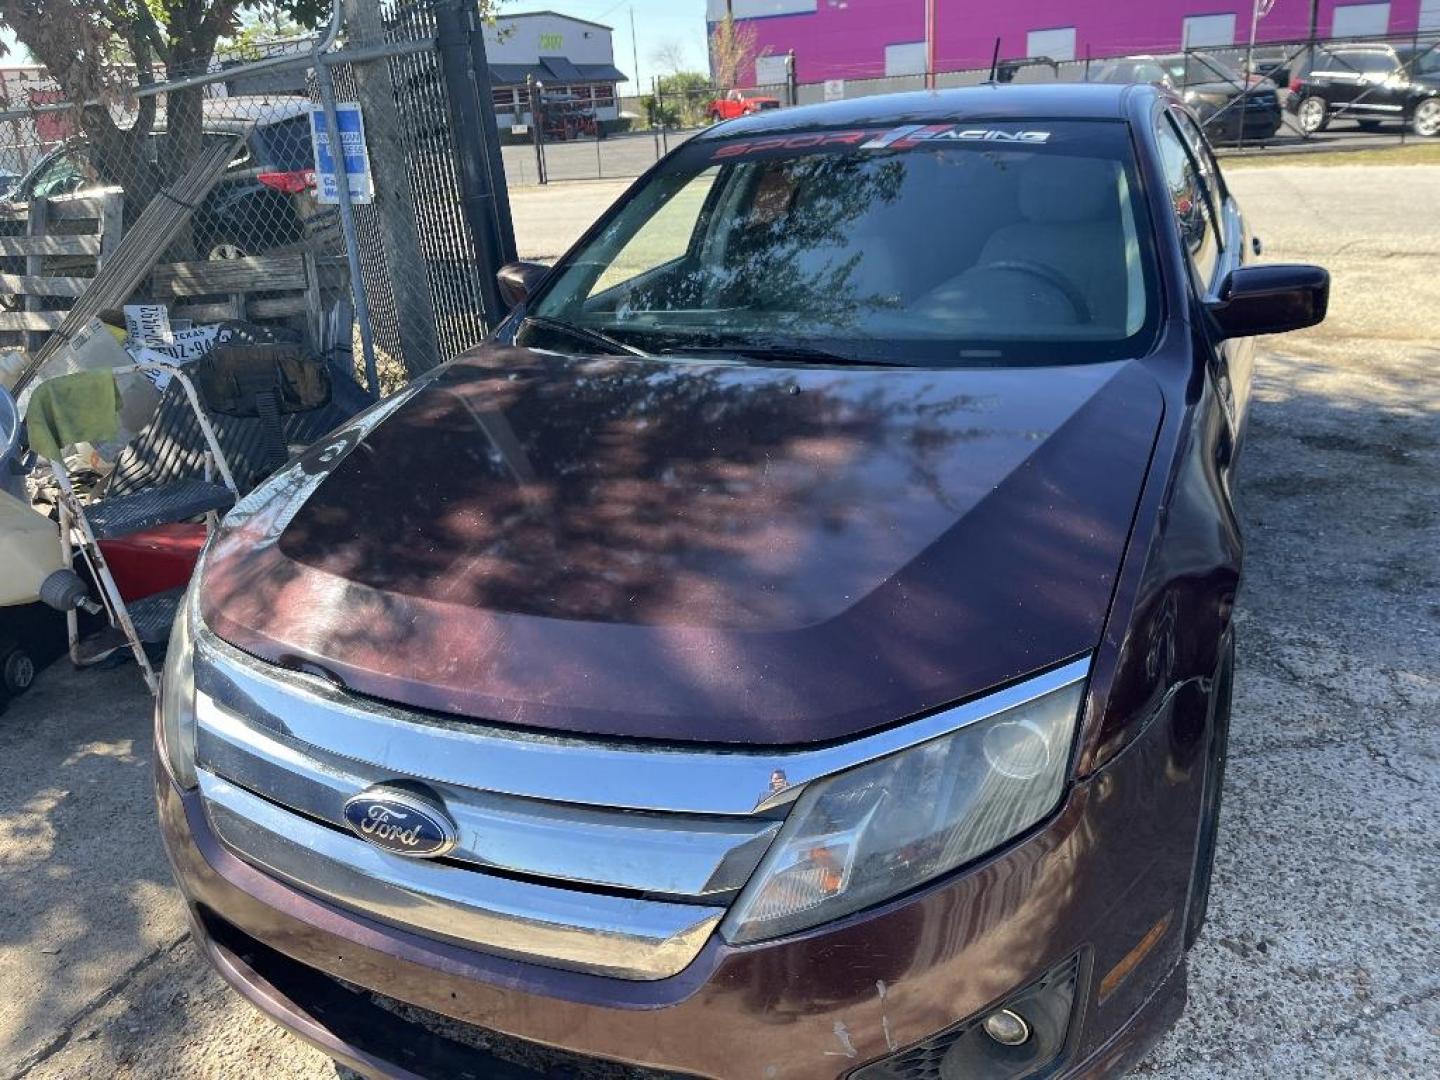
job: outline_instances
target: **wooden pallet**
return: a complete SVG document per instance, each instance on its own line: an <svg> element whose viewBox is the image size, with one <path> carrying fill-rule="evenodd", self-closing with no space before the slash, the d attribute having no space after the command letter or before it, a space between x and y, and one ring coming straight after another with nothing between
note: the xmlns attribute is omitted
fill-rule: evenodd
<svg viewBox="0 0 1440 1080"><path fill-rule="evenodd" d="M311 341L316 340L324 310L337 291L348 285L343 260L306 252L225 260L184 262L157 265L142 291L151 300L169 305L171 319L189 319L198 324L233 319L261 322L280 322L305 330Z"/></svg>
<svg viewBox="0 0 1440 1080"><path fill-rule="evenodd" d="M22 347L34 353L63 320L74 301L89 287L91 280L118 247L123 235L123 192L115 189L49 198L38 198L27 204L0 204L0 295L9 310L0 310L0 347ZM23 258L23 272L15 272Z"/></svg>

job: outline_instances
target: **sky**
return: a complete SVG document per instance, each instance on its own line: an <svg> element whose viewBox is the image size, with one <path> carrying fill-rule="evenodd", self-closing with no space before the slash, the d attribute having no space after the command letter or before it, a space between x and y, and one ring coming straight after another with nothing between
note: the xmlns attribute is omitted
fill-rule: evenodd
<svg viewBox="0 0 1440 1080"><path fill-rule="evenodd" d="M705 0L552 0L548 3L525 0L508 0L501 7L502 13L550 10L612 26L616 66L648 88L653 75L666 73L654 59L654 52L672 41L680 46L689 69L703 72L708 70L706 51ZM10 55L0 62L22 62L29 58L15 50L13 36L6 32L0 35L11 48ZM633 8L639 61L637 65L632 44L630 13Z"/></svg>
<svg viewBox="0 0 1440 1080"><path fill-rule="evenodd" d="M0 64L14 64L28 62L29 56L28 51L20 47L12 32L7 29L0 32L0 41L6 50L4 56L0 58Z"/></svg>
<svg viewBox="0 0 1440 1080"><path fill-rule="evenodd" d="M547 10L612 26L616 66L646 87L656 74L669 74L654 59L654 52L671 41L680 45L690 70L705 72L708 68L705 18L706 0L553 0L549 3L509 0L500 9L502 14ZM637 66L632 45L630 13L633 8L639 61ZM621 93L635 92L622 85Z"/></svg>

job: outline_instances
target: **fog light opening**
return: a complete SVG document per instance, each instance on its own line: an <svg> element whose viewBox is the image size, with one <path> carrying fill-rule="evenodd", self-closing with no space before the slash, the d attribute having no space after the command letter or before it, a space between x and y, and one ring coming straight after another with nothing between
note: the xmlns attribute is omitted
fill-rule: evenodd
<svg viewBox="0 0 1440 1080"><path fill-rule="evenodd" d="M1031 1038L1031 1026L1022 1015L1008 1008L1003 1008L987 1015L982 1023L983 1029L990 1038L1001 1045L1010 1046L1021 1046Z"/></svg>

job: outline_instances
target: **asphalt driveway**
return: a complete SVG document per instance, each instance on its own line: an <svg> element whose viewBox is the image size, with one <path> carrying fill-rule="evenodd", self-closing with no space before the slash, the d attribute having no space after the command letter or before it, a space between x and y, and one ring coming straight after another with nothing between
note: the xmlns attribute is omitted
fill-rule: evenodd
<svg viewBox="0 0 1440 1080"><path fill-rule="evenodd" d="M1149 1077L1430 1077L1440 1056L1440 673L1440 355L1433 324L1440 307L1440 166L1271 166L1230 172L1270 258L1319 261L1336 274L1331 320L1318 329L1276 340L1262 358L1240 494L1248 544L1247 578L1241 599L1235 719L1211 922L1192 958L1191 1005L1178 1028L1138 1071ZM255 1014L203 968L190 944L153 823L149 792L149 700L133 668L77 673L61 663L0 722L0 1079L110 1076L235 1078L334 1077L330 1063ZM555 256L619 187L576 184L516 193L515 206L522 250Z"/></svg>

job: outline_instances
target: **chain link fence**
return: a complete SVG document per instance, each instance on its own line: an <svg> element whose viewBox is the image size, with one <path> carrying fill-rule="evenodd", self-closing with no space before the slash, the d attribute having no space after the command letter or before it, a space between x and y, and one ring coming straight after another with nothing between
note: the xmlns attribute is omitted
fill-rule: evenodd
<svg viewBox="0 0 1440 1080"><path fill-rule="evenodd" d="M245 56L222 55L199 72L173 66L100 102L67 102L39 71L29 85L0 85L0 90L0 264L0 352L32 354L45 345L148 207L191 171L207 150L226 142L233 156L221 174L184 213L184 228L152 265L134 267L131 303L165 307L164 344L199 339L216 324L242 323L265 335L298 341L349 371L372 393L385 392L478 341L503 313L490 270L514 252L498 154L488 159L496 135L482 123L489 92L476 75L484 48L475 7L457 0L337 0L330 25L312 36L247 47ZM316 171L339 145L356 175L348 184Z"/></svg>
<svg viewBox="0 0 1440 1080"><path fill-rule="evenodd" d="M505 169L512 185L639 176L674 146L714 122L767 110L896 93L1003 83L1151 82L1175 91L1195 109L1217 149L1231 151L1304 148L1310 145L1385 145L1440 134L1440 101L1434 88L1440 77L1440 37L1415 34L1409 36L1269 42L1256 45L1143 51L1066 60L1038 57L997 59L996 65L934 73L768 85L728 91L711 86L677 89L653 85L649 94L619 98L619 111L624 122L618 131L573 125L568 132L553 123L526 130L523 141L505 148Z"/></svg>
<svg viewBox="0 0 1440 1080"><path fill-rule="evenodd" d="M524 134L513 134L504 152L505 170L512 186L561 181L630 178L640 175L673 148L709 125L731 118L778 109L797 103L796 88L783 83L728 91L709 85L674 87L656 79L649 94L618 98L618 122L601 124L576 119L576 106L569 101L551 105L546 97L535 91L528 100L540 102L540 119L521 126Z"/></svg>

